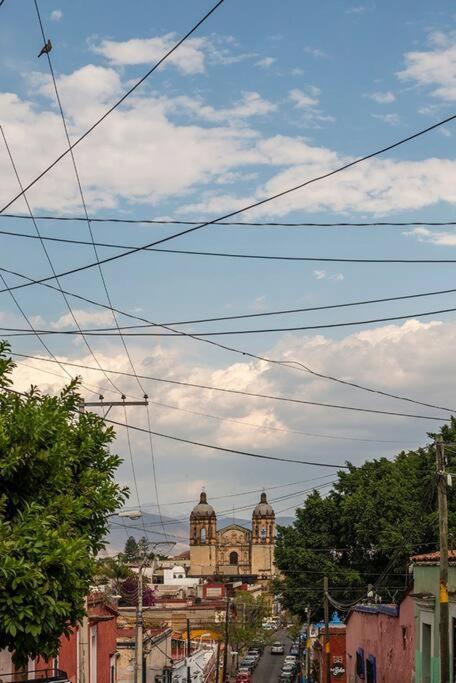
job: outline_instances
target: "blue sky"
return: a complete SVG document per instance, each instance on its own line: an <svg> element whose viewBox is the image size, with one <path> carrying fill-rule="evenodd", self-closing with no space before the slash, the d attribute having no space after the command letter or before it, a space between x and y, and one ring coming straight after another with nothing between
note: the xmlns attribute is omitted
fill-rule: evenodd
<svg viewBox="0 0 456 683"><path fill-rule="evenodd" d="M76 149L76 159L91 217L211 219L382 147L454 113L456 97L455 10L452 2L280 2L227 0L204 26L148 81ZM257 262L180 255L141 253L106 265L103 270L114 306L159 321L247 313L454 288L453 265L342 264ZM176 408L214 415L218 420L157 406L152 410L156 430L236 448L293 457L324 456L328 462L361 461L422 443L438 422L349 414L317 408L298 408L145 382L153 399ZM120 3L46 1L40 3L44 24L54 46L51 55L72 139L81 134L210 7L204 2ZM454 313L414 321L323 331L319 334L261 334L225 338L236 347L278 358L296 358L319 371L451 408ZM242 216L243 220L308 221L450 221L455 219L454 123L381 157ZM5 1L0 11L0 119L24 184L66 148L62 125L58 116L45 58L36 59L42 43L33 3ZM351 257L456 258L454 228L424 228L417 230L402 228L294 229L209 227L166 245L177 248L285 255ZM192 340L127 339L137 370L144 374L365 407L416 412L410 404L379 398L291 371L265 366ZM218 495L321 475L323 469L265 464L155 440L162 502L197 494L201 484ZM318 324L396 315L454 307L454 294L414 301L203 326L205 330ZM81 215L81 205L68 157L27 194L36 214ZM38 278L49 274L49 267L38 241L0 235L1 266ZM71 329L61 297L35 286L17 293L21 304L39 328ZM97 240L139 245L171 233L174 228L124 224L93 224ZM94 260L91 247L50 244L49 251L57 272ZM102 366L129 371L128 363L119 340L89 340ZM94 269L61 280L67 289L106 302L98 270ZM134 436L141 500L154 500L147 440ZM48 344L60 358L94 365L82 341L53 337ZM45 235L89 239L85 223L39 221ZM110 313L73 300L81 327L112 326ZM17 384L21 388L32 382L55 391L64 380L18 365ZM1 205L17 193L17 184L4 148L0 148ZM0 321L3 327L25 327L9 296L3 294ZM43 356L43 349L34 338L12 340L16 351ZM0 217L0 229L34 233L31 222ZM132 395L139 392L134 380L120 379L117 386ZM85 380L103 389L107 381L96 372L85 374ZM144 411L131 409L130 422L144 426ZM132 479L128 457L118 476L127 483ZM29 361L29 366L63 372L41 361ZM292 434L283 429L326 435L332 439ZM119 433L118 449L125 455L125 434ZM25 213L21 199L9 211ZM262 428L242 427L234 419ZM20 281L6 275L9 285Z"/></svg>

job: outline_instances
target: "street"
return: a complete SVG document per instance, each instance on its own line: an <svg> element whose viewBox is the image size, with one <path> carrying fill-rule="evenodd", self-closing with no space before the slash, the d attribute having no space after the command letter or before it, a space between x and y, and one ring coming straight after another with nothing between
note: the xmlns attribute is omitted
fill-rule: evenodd
<svg viewBox="0 0 456 683"><path fill-rule="evenodd" d="M285 646L285 651L284 655L271 655L270 650L270 646L267 646L255 670L253 677L253 683L275 683L278 681L284 657L288 654L291 645L291 641L286 631L284 630L280 630L275 633L273 640L275 640L283 642Z"/></svg>

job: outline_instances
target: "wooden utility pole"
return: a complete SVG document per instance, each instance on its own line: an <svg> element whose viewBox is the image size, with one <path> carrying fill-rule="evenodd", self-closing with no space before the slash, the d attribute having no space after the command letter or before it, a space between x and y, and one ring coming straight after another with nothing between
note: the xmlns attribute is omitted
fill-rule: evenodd
<svg viewBox="0 0 456 683"><path fill-rule="evenodd" d="M135 645L135 675L134 679L135 683L142 683L143 677L143 564L141 563L138 573L138 590L136 610L136 622Z"/></svg>
<svg viewBox="0 0 456 683"><path fill-rule="evenodd" d="M444 446L441 437L435 442L436 454L439 523L440 555L439 607L440 615L440 679L441 683L449 683L450 656L449 641L449 615L448 592L448 523L447 476L445 470L445 461Z"/></svg>
<svg viewBox="0 0 456 683"><path fill-rule="evenodd" d="M216 658L216 666L215 683L219 683L219 679L220 659L220 639L217 643Z"/></svg>
<svg viewBox="0 0 456 683"><path fill-rule="evenodd" d="M225 683L228 679L228 656L229 634L229 619L230 599L228 595L227 597L225 617L225 626L224 645L223 662L222 683Z"/></svg>
<svg viewBox="0 0 456 683"><path fill-rule="evenodd" d="M329 621L329 599L328 601L329 585L328 578L326 575L324 578L324 612L325 632L324 647L325 669L325 683L331 683L331 679L330 664L331 660L330 653L330 644Z"/></svg>
<svg viewBox="0 0 456 683"><path fill-rule="evenodd" d="M187 619L186 625L187 633L187 683L191 683L191 659L190 661L191 653L191 649L190 626L190 619Z"/></svg>
<svg viewBox="0 0 456 683"><path fill-rule="evenodd" d="M310 627L311 609L309 604L307 607L307 622L306 645L306 654L305 667L306 683L308 683L310 679Z"/></svg>

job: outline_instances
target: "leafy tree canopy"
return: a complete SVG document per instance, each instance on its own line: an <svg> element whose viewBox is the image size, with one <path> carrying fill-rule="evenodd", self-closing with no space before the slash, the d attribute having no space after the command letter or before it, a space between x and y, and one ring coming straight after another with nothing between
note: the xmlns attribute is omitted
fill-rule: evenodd
<svg viewBox="0 0 456 683"><path fill-rule="evenodd" d="M275 581L275 591L282 594L284 605L303 619L307 605L320 617L323 592L323 575L329 576L330 593L336 602L347 603L365 595L368 584L372 584L376 592L393 600L405 587L410 555L437 548L438 530L437 499L437 484L435 470L435 448L431 447L401 453L391 460L384 458L366 462L358 468L350 464L348 470L340 471L330 493L324 497L315 490L296 511L296 518L292 526L279 528L275 559L283 577ZM456 489L449 488L449 521L450 537L456 533ZM450 423L442 428L443 441L456 442L456 422L452 417ZM454 449L448 453L449 470L456 462Z"/></svg>
<svg viewBox="0 0 456 683"><path fill-rule="evenodd" d="M0 647L12 651L15 664L23 667L29 657L41 656L49 658L57 654L60 636L67 633L83 617L84 603L95 568L95 556L104 546L104 539L108 530L107 515L121 507L128 494L115 483L114 476L121 461L119 457L110 453L109 448L115 436L99 416L89 412L80 414L81 397L78 393L78 381L73 381L56 396L41 395L33 386L25 396L9 391L14 364L8 356L9 346L0 341Z"/></svg>

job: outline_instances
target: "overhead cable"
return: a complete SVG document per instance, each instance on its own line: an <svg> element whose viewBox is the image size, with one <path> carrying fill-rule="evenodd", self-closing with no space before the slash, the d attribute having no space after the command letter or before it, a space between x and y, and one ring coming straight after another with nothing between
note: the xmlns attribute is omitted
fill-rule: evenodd
<svg viewBox="0 0 456 683"><path fill-rule="evenodd" d="M448 418L425 415L411 414L394 411L386 411L346 405L340 404L332 404L314 401L310 401L296 398L257 393L194 383L142 375L139 375L141 379L171 384L220 392L278 401L301 405L308 405L331 408L370 414L377 414L401 417L439 421L446 422ZM23 354L12 351L11 355L26 358L52 363L53 361L47 358L42 358L28 354ZM96 371L99 369L82 364L65 361L59 361L70 367L75 367L88 370ZM106 369L107 372L123 376L134 376L130 373L116 370L110 370Z"/></svg>
<svg viewBox="0 0 456 683"><path fill-rule="evenodd" d="M70 148L67 149L62 153L36 177L18 194L5 205L0 211L2 213L43 177L49 171L54 167L116 109L121 104L155 71L210 17L222 4L224 0L219 0L186 34L137 81L131 86L129 90L125 93L93 124L77 139L72 143Z"/></svg>
<svg viewBox="0 0 456 683"><path fill-rule="evenodd" d="M146 247L140 248L144 251L158 253L182 255L216 257L235 259L278 261L315 262L353 263L392 264L411 264L456 263L456 259L442 258L390 258L348 257L299 256L238 253L173 249ZM77 245L119 249L136 249L137 245L118 244L110 242L98 242L67 238L46 236L42 239L52 242ZM38 239L33 235L5 230L0 230L0 234L27 239ZM90 222L94 221L90 217Z"/></svg>
<svg viewBox="0 0 456 683"><path fill-rule="evenodd" d="M330 227L427 227L437 227L456 226L456 221L399 221L339 222L273 222L269 221L255 222L244 221L240 222L222 222L217 220L213 224L214 226L247 227ZM115 217L98 217L90 220L94 222L103 223L169 225L198 225L206 219L192 220L135 218ZM85 217L79 216L49 215L35 215L36 220L42 220L63 222L68 221L85 221ZM28 219L28 215L2 212L0 218Z"/></svg>
<svg viewBox="0 0 456 683"><path fill-rule="evenodd" d="M353 382L314 371L310 367L305 365L299 361L289 360L276 360L223 344L219 342L206 338L201 338L197 335L185 333L179 331L182 335L198 341L212 345L223 350L229 351L243 356L262 361L271 364L290 368L345 385L372 393L420 405L441 409L441 407L411 398L396 395L392 393L369 387ZM156 323L145 318L137 315L125 312L115 307L116 312L139 321L159 326L172 332L177 331L168 325L161 323ZM66 293L86 302L105 308L110 309L106 305L75 293ZM6 272L28 280L37 281L30 277L14 271L0 267L0 271ZM43 286L53 289L57 289L48 283L44 283ZM444 407L443 409L453 413L451 408Z"/></svg>
<svg viewBox="0 0 456 683"><path fill-rule="evenodd" d="M257 201L224 215L178 232L147 244L120 253L85 265L62 272L59 277L65 276L90 269L99 265L117 260L193 232L266 204L315 183L328 178L368 160L400 146L427 133L440 127L456 118L455 114L394 143L345 164L325 173ZM4 211L23 194L20 193L1 209L0 214ZM45 171L26 187L25 191L29 189L46 171ZM32 282L16 286L20 288L31 286ZM37 283L46 282L53 278L41 278ZM78 140L72 146L76 145Z"/></svg>

